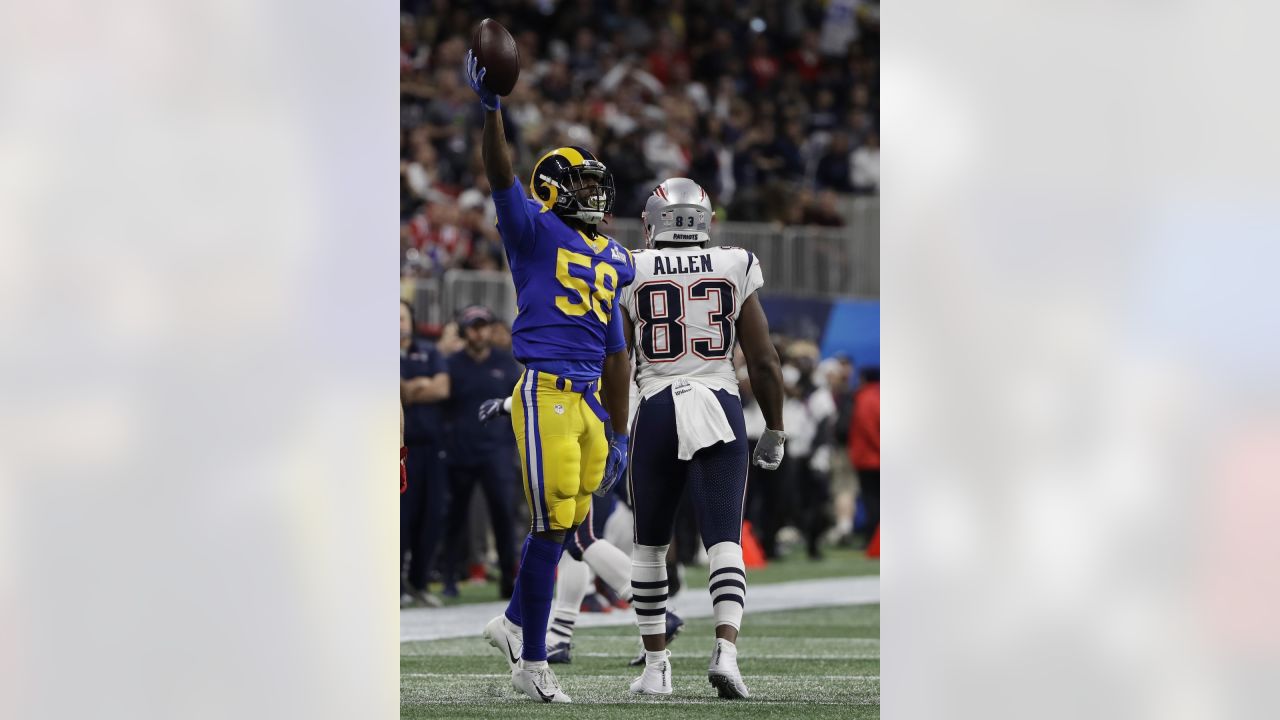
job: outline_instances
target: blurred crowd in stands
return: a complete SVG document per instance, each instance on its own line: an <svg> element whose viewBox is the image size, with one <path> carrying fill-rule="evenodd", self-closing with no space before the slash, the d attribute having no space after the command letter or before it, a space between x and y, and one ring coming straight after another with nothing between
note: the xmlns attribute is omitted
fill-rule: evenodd
<svg viewBox="0 0 1280 720"><path fill-rule="evenodd" d="M489 15L511 29L520 50L522 69L518 84L501 105L519 177L524 181L540 153L565 144L591 149L613 171L617 193L615 217L638 218L646 195L664 178L681 175L698 181L713 196L719 220L841 226L836 194L876 194L879 186L879 6L876 0L806 0L795 2L696 0L520 0L504 2L429 0L402 2L401 49L401 248L405 275L424 275L451 268L502 269L505 262L480 158L481 107L460 74L475 23Z"/></svg>
<svg viewBox="0 0 1280 720"><path fill-rule="evenodd" d="M401 497L401 606L438 606L469 580L488 585L487 593L509 598L514 574L515 538L522 537L529 524L511 427L506 417L482 426L475 419L481 401L510 393L521 371L511 354L510 328L486 308L469 306L435 338L425 337L408 303L401 303L401 398L405 413L408 477L407 490ZM879 523L879 370L844 356L821 358L815 343L775 336L786 385L784 421L788 437L784 464L773 472L752 466L745 515L766 558L773 560L806 557L818 560L831 545L865 547ZM701 545L693 513L686 499L677 521L675 547L681 564L702 564ZM743 370L739 371L748 438L753 446L766 426ZM630 552L630 513L618 513L622 528L613 543ZM618 484L620 506L626 508L625 483Z"/></svg>

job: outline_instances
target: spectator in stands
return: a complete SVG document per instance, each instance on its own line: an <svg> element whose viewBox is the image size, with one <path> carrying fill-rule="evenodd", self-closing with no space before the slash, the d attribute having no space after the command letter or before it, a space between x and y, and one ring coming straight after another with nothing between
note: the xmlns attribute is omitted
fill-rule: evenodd
<svg viewBox="0 0 1280 720"><path fill-rule="evenodd" d="M459 203L461 222L461 229L470 237L469 254L461 261L464 268L480 270L502 270L505 266L505 254L500 236L494 223L486 217L486 202L491 205L492 201L473 189L465 192Z"/></svg>
<svg viewBox="0 0 1280 720"><path fill-rule="evenodd" d="M474 103L469 90L462 83L456 67L438 67L435 73L435 93L427 108L426 118L428 139L445 161L440 164L442 180L456 186L464 180L462 170L465 166L469 147L464 129L474 109Z"/></svg>
<svg viewBox="0 0 1280 720"><path fill-rule="evenodd" d="M449 198L437 189L439 168L438 167L438 155L434 145L424 139L411 144L411 160L402 162L402 174L410 192L415 199L424 201L428 200L439 202Z"/></svg>
<svg viewBox="0 0 1280 720"><path fill-rule="evenodd" d="M416 335L417 325L412 306L402 299L400 311L400 358L401 398L405 419L404 443L408 450L406 466L408 476L406 492L401 495L401 529L400 559L409 554L409 564L401 584L401 606L407 606L416 602L432 607L440 607L440 599L428 591L429 572L442 531L447 492L442 404L450 395L450 380L443 355L432 343Z"/></svg>
<svg viewBox="0 0 1280 720"><path fill-rule="evenodd" d="M408 18L402 18L400 32L401 51L400 56L402 77L420 71L426 67L429 54L428 48L419 42L417 24Z"/></svg>
<svg viewBox="0 0 1280 720"><path fill-rule="evenodd" d="M816 171L815 180L818 187L846 193L853 192L853 187L851 173L852 154L850 150L848 133L841 131L832 133L829 146L818 162Z"/></svg>
<svg viewBox="0 0 1280 720"><path fill-rule="evenodd" d="M437 346L446 358L451 355L463 349L465 343L462 337L456 322L450 322L445 324L441 330L440 335L437 341Z"/></svg>
<svg viewBox="0 0 1280 720"><path fill-rule="evenodd" d="M880 175L880 158L878 138L878 133L873 131L868 134L864 144L854 151L852 162L852 184L855 191L861 194L870 194L878 192Z"/></svg>
<svg viewBox="0 0 1280 720"><path fill-rule="evenodd" d="M687 174L689 158L689 150L680 143L687 135L667 123L647 134L644 144L644 156L646 164L653 174L648 184L655 187L661 180L670 177L683 177Z"/></svg>
<svg viewBox="0 0 1280 720"><path fill-rule="evenodd" d="M878 527L880 514L880 424L879 371L878 367L864 368L861 373L861 384L854 396L852 417L848 441L850 458L858 477L860 492L867 514L867 523L861 539L864 546Z"/></svg>
<svg viewBox="0 0 1280 720"><path fill-rule="evenodd" d="M645 58L648 72L665 85L670 83L680 71L676 68L688 68L689 61L688 56L678 45L675 33L669 28L663 28L657 33L656 43Z"/></svg>
<svg viewBox="0 0 1280 720"><path fill-rule="evenodd" d="M818 33L812 30L806 30L798 47L787 54L788 65L797 71L800 77L807 83L813 83L818 79L822 66Z"/></svg>
<svg viewBox="0 0 1280 720"><path fill-rule="evenodd" d="M755 36L751 42L751 48L748 56L747 63L756 91L768 91L771 87L780 70L779 62L771 50L768 36L761 34Z"/></svg>
<svg viewBox="0 0 1280 720"><path fill-rule="evenodd" d="M825 14L821 25L820 50L827 56L844 58L850 45L858 39L859 31L856 14L862 0L832 0L826 5Z"/></svg>
<svg viewBox="0 0 1280 720"><path fill-rule="evenodd" d="M831 524L830 455L837 410L830 394L814 377L818 349L810 342L797 342L788 347L789 356L783 372L788 382L788 397L784 406L784 423L788 430L788 451L782 468L787 486L792 489L793 497L790 506L796 510L795 521L805 540L810 559L821 559L820 540Z"/></svg>
<svg viewBox="0 0 1280 720"><path fill-rule="evenodd" d="M511 330L509 326L500 320L498 320L491 324L491 343L494 348L510 353L512 349Z"/></svg>
<svg viewBox="0 0 1280 720"><path fill-rule="evenodd" d="M471 236L462 223L463 210L454 202L430 202L409 222L409 231L412 244L421 254L428 265L441 271L462 265L471 252Z"/></svg>
<svg viewBox="0 0 1280 720"><path fill-rule="evenodd" d="M691 179L695 181L720 203L728 202L722 195L722 188L720 167L721 157L719 152L722 139L723 123L713 116L705 115L698 118L687 175Z"/></svg>
<svg viewBox="0 0 1280 720"><path fill-rule="evenodd" d="M572 73L577 76L589 76L599 71L597 44L596 35L590 26L584 24L576 30L573 49L570 54L569 67Z"/></svg>
<svg viewBox="0 0 1280 720"><path fill-rule="evenodd" d="M852 364L846 355L839 353L835 356L825 359L819 365L818 377L824 380L836 411L833 432L833 443L831 455L831 479L832 503L838 542L843 545L851 544L856 503L856 481L848 452L848 441L853 408Z"/></svg>
<svg viewBox="0 0 1280 720"><path fill-rule="evenodd" d="M510 395L520 374L520 368L510 353L492 346L492 330L497 318L484 306L471 306L461 312L458 320L465 346L448 357L450 396L446 411L449 431L449 509L446 515L445 549L442 566L446 596L456 596L460 562L463 558L469 507L474 487L480 487L487 502L500 573L500 593L503 598L511 598L515 574L515 531L512 493L518 485L513 472L514 438L507 423L480 424L477 411L484 400Z"/></svg>
<svg viewBox="0 0 1280 720"><path fill-rule="evenodd" d="M808 117L808 131L816 137L822 137L836 127L840 120L836 105L835 94L828 88L823 88L817 92L814 106L810 111Z"/></svg>
<svg viewBox="0 0 1280 720"><path fill-rule="evenodd" d="M813 195L809 195L810 202L805 205L800 224L828 227L840 227L844 225L844 219L836 207L836 194L828 189Z"/></svg>

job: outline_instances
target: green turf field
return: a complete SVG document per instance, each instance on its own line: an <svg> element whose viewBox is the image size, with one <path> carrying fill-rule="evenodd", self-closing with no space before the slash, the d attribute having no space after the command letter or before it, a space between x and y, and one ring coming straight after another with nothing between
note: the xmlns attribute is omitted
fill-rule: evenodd
<svg viewBox="0 0 1280 720"><path fill-rule="evenodd" d="M582 628L575 635L573 664L554 666L563 688L574 700L573 706L537 704L512 689L505 660L480 637L401 643L401 705L403 718L457 718L568 717L665 719L687 716L695 703L698 718L879 718L879 605L862 605L746 614L739 643L739 664L753 697L742 701L720 700L704 675L713 644L710 619L690 620L671 648L675 692L667 699L643 698L629 695L627 687L640 671L625 664L639 649L634 627ZM648 705L639 716L635 704Z"/></svg>
<svg viewBox="0 0 1280 720"><path fill-rule="evenodd" d="M879 561L867 559L863 552L850 549L835 548L828 550L823 560L811 561L801 552L782 560L770 562L765 568L748 570L748 580L750 584L761 584L832 577L875 575L879 573ZM497 583L475 584L464 582L459 584L459 596L455 598L442 598L445 606L495 601L499 599ZM684 578L690 587L706 588L706 567L689 567ZM437 582L431 589L438 594L441 588Z"/></svg>

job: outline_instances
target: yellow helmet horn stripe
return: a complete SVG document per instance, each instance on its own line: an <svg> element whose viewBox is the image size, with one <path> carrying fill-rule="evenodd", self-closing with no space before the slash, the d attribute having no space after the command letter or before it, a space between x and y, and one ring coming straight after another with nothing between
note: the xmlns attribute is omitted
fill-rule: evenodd
<svg viewBox="0 0 1280 720"><path fill-rule="evenodd" d="M530 191L544 206L543 212L550 210L554 205L558 197L558 190L553 186L545 182L541 185L549 190L549 199L543 200L537 191L537 177L538 169L544 161L553 156L563 157L576 167L584 164L585 159L581 152L571 147L559 147L547 153L535 163L534 171L529 184Z"/></svg>

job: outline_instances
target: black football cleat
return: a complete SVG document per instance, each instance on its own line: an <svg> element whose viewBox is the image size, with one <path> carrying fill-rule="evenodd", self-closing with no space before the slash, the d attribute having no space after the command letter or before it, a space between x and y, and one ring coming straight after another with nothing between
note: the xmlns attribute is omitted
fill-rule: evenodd
<svg viewBox="0 0 1280 720"><path fill-rule="evenodd" d="M569 664L572 662L571 653L571 644L566 642L560 642L547 648L547 662L551 664Z"/></svg>

